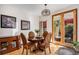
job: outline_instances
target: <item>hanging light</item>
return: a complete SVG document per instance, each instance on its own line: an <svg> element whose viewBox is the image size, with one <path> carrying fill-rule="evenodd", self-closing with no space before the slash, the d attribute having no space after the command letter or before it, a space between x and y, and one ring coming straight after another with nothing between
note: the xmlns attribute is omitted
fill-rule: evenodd
<svg viewBox="0 0 79 59"><path fill-rule="evenodd" d="M50 14L50 10L46 8L47 4L44 4L45 8L46 9L42 10L41 14L44 16L49 16Z"/></svg>

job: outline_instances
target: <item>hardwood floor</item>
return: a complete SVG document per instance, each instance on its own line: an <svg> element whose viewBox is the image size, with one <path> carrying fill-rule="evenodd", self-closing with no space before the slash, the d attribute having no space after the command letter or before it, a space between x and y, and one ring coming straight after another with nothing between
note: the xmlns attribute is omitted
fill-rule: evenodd
<svg viewBox="0 0 79 59"><path fill-rule="evenodd" d="M51 53L50 54L47 48L46 51L47 52L46 55L55 55L56 50L61 46L52 44L50 45L51 49ZM4 54L7 55L22 55L21 52L22 54L22 48L21 48L18 50L14 51L10 53ZM39 51L35 53L32 52L27 55L45 55L44 54L44 52L40 51ZM26 55L26 51L25 50L23 55L25 55Z"/></svg>

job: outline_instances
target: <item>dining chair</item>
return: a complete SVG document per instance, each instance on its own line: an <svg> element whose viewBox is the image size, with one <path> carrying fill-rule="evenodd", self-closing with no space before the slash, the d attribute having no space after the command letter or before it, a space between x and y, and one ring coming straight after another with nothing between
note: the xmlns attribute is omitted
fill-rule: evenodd
<svg viewBox="0 0 79 59"><path fill-rule="evenodd" d="M26 54L28 54L28 50L30 50L31 53L31 49L32 45L29 43L27 43L27 40L24 34L22 33L21 32L20 36L22 40L23 45L23 49L22 53L23 55L25 48L26 50Z"/></svg>
<svg viewBox="0 0 79 59"><path fill-rule="evenodd" d="M33 49L32 47L33 50L36 49L37 45L34 41L31 40L36 39L35 37L35 33L31 31L28 33L28 40L32 45L33 43Z"/></svg>
<svg viewBox="0 0 79 59"><path fill-rule="evenodd" d="M28 38L29 41L35 38L35 36L34 32L31 31L30 33L29 31Z"/></svg>
<svg viewBox="0 0 79 59"><path fill-rule="evenodd" d="M43 42L44 44L45 39L48 34L48 31L44 31L42 36L43 38L42 37L43 41L41 43L40 41L40 46Z"/></svg>
<svg viewBox="0 0 79 59"><path fill-rule="evenodd" d="M40 46L44 51L46 55L46 49L49 48L49 52L51 53L50 43L51 39L51 35L52 34L48 33L44 41L45 42L40 45Z"/></svg>
<svg viewBox="0 0 79 59"><path fill-rule="evenodd" d="M48 34L48 31L44 31L43 34L43 38L45 39Z"/></svg>

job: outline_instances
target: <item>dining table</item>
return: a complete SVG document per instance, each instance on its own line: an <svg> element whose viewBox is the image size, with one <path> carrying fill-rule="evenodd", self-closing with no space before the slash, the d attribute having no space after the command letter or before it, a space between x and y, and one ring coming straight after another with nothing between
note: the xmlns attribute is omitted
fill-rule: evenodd
<svg viewBox="0 0 79 59"><path fill-rule="evenodd" d="M44 41L43 37L35 37L34 39L30 40L29 41L35 44L36 44L36 48L33 50L34 52L40 50L42 51L39 46L40 46L40 44Z"/></svg>

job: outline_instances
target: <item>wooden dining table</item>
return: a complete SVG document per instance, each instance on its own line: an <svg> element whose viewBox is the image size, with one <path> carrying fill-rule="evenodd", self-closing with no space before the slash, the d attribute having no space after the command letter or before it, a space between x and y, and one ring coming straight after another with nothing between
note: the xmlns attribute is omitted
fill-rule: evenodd
<svg viewBox="0 0 79 59"><path fill-rule="evenodd" d="M42 37L36 37L33 39L28 41L30 41L36 43L40 42L44 40Z"/></svg>
<svg viewBox="0 0 79 59"><path fill-rule="evenodd" d="M34 39L30 40L29 41L37 45L36 46L36 47L33 51L41 50L39 46L40 44L41 43L45 40L41 37L35 37Z"/></svg>

